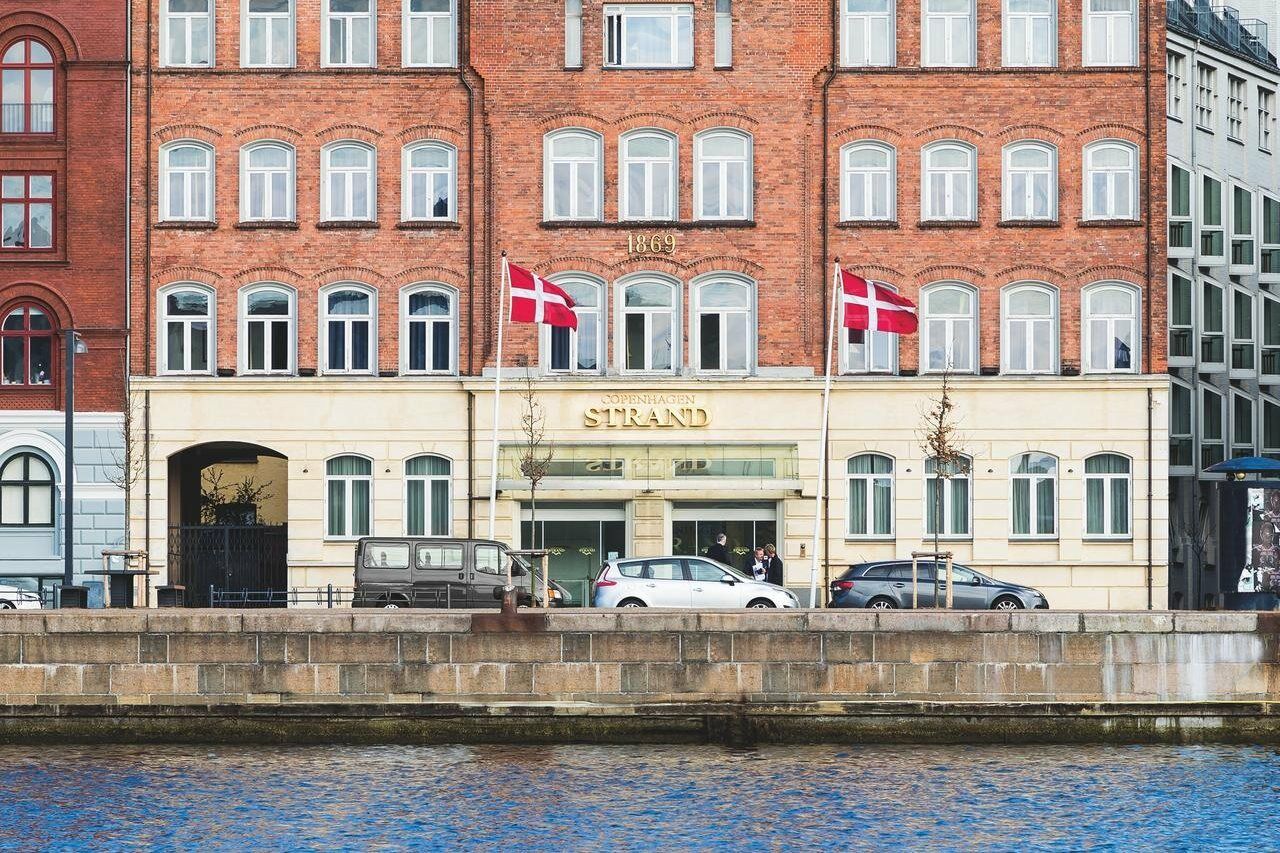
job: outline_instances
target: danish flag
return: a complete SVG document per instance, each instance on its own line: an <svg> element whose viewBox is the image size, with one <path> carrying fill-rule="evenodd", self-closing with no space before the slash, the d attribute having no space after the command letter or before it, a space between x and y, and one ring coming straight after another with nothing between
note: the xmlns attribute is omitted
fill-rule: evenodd
<svg viewBox="0 0 1280 853"><path fill-rule="evenodd" d="M875 330L900 334L913 334L919 329L916 305L884 286L870 282L852 273L841 270L843 313L843 326L852 329Z"/></svg>
<svg viewBox="0 0 1280 853"><path fill-rule="evenodd" d="M577 319L573 300L564 290L525 269L508 263L509 279L511 291L511 321L515 323L538 323L577 330Z"/></svg>

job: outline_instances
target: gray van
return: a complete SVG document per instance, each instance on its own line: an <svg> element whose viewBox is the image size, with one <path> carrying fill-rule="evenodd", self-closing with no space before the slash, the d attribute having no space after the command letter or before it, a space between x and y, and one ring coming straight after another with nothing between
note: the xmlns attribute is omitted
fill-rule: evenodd
<svg viewBox="0 0 1280 853"><path fill-rule="evenodd" d="M507 559L512 561L512 582L518 591L519 603L524 606L535 605L534 570L518 555L507 556L508 546L497 541L408 537L369 537L358 540L355 556L355 591L352 603L356 607L490 608L500 606L501 591L506 582ZM540 604L541 584L535 589ZM553 583L553 605L558 594Z"/></svg>

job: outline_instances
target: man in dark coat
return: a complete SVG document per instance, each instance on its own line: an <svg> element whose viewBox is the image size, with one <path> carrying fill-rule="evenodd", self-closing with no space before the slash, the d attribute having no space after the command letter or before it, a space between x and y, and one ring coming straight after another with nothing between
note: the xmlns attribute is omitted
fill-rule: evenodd
<svg viewBox="0 0 1280 853"><path fill-rule="evenodd" d="M765 546L764 552L768 563L766 578L767 582L779 586L783 586L784 578L784 569L783 562L776 552L776 548L772 543Z"/></svg>
<svg viewBox="0 0 1280 853"><path fill-rule="evenodd" d="M728 550L726 546L727 538L726 533L721 533L716 536L715 543L708 548L706 555L709 558L725 565L731 565L731 558Z"/></svg>

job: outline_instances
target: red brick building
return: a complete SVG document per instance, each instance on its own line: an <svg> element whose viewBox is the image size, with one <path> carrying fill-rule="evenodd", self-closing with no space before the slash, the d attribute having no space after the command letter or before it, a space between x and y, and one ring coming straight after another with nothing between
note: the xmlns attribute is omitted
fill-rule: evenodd
<svg viewBox="0 0 1280 853"><path fill-rule="evenodd" d="M134 128L134 271L135 373L152 406L151 503L133 518L154 552L198 534L212 502L201 478L271 480L270 497L251 502L247 534L287 540L270 577L296 586L349 579L350 539L366 534L485 535L558 549L558 575L579 583L602 555L699 554L716 531L730 531L733 548L776 540L794 584L807 582L817 489L818 411L833 260L894 287L921 306L920 336L841 336L820 552L824 564L903 556L939 532L964 562L1051 589L1059 602L1134 607L1163 596L1164 502L1141 487L1164 479L1163 438L1147 415L1164 393L1163 289L1150 287L1163 236L1162 16L1144 4L1034 2L1008 14L996 0L929 0L923 5L772 2L568 2L249 0L242 4L135 0L138 116ZM486 529L498 271L501 251L573 294L581 323L576 336L508 325L504 366L511 378L528 376L545 404L561 463L536 520L517 470L518 400L502 408L498 527ZM941 484L918 446L918 408L952 371L970 434L963 469ZM609 406L651 411L656 425L670 406L698 409L697 426L654 433L632 416L599 417ZM172 575L190 578L171 548Z"/></svg>

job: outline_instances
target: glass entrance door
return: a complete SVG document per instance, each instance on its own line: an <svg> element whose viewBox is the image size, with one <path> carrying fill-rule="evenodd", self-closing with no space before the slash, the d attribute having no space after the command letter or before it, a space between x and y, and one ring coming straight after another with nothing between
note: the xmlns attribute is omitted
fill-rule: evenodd
<svg viewBox="0 0 1280 853"><path fill-rule="evenodd" d="M726 543L734 568L742 568L755 545L777 544L777 509L774 503L729 504L676 504L673 510L672 535L672 554L687 556L705 556L719 533L726 533Z"/></svg>
<svg viewBox="0 0 1280 853"><path fill-rule="evenodd" d="M522 548L546 548L549 552L550 577L565 587L572 597L573 606L589 605L590 585L605 559L626 557L626 531L625 508L621 506L571 506L550 504L538 506L535 537L529 507L525 506L522 511Z"/></svg>

